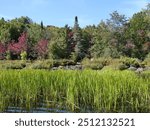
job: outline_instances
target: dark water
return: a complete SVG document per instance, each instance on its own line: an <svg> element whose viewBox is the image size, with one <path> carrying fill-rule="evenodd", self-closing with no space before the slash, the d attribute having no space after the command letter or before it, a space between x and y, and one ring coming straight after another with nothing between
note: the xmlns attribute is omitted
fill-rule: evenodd
<svg viewBox="0 0 150 130"><path fill-rule="evenodd" d="M57 108L52 108L40 107L32 108L28 110L21 107L6 107L8 108L4 111L2 112L5 113L94 113L98 111L93 111L89 109L82 109L81 111L81 109L77 111L71 111L61 107L62 108L56 107Z"/></svg>
<svg viewBox="0 0 150 130"><path fill-rule="evenodd" d="M58 109L48 108L38 107L33 109L27 110L24 109L19 107L8 107L7 110L4 111L4 113L68 113L68 111L66 110L62 110Z"/></svg>
<svg viewBox="0 0 150 130"><path fill-rule="evenodd" d="M25 107L21 106L11 105L7 106L7 109L6 107L5 111L2 112L7 113L68 113L69 111L64 107L62 107L58 104L56 104L54 108L48 107L46 103L42 103L38 102L37 104L36 102L36 105L31 104L33 105L29 108L27 110Z"/></svg>
<svg viewBox="0 0 150 130"><path fill-rule="evenodd" d="M11 105L10 103L7 107L6 106L4 111L3 109L3 113L70 113L74 112L76 113L80 112L83 113L87 112L85 113L93 112L91 108L90 107L90 106L85 109L82 107L79 108L74 110L75 111L71 111L71 110L67 108L65 104L59 104L59 102L56 102L58 103L52 101L48 103L52 104L52 106L48 106L47 102L43 101L45 102L42 101L41 103L40 101L36 103L37 104L32 103L28 106L31 106L28 108L27 109L25 104L26 104L25 102L22 106L21 104L19 105L11 103ZM95 110L94 112L96 112Z"/></svg>

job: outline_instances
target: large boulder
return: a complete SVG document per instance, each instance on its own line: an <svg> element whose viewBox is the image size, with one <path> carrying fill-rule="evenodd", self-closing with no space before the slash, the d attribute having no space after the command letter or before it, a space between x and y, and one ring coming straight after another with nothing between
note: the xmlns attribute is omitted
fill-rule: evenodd
<svg viewBox="0 0 150 130"><path fill-rule="evenodd" d="M135 72L140 74L140 73L144 71L144 69L142 68L138 68Z"/></svg>

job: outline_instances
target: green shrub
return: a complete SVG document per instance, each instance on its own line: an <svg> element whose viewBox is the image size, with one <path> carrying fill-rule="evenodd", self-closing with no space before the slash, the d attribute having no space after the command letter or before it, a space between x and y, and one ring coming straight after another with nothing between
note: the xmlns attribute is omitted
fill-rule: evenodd
<svg viewBox="0 0 150 130"><path fill-rule="evenodd" d="M126 66L130 67L131 66L138 68L139 67L145 67L145 63L136 58L122 57L120 60L120 62Z"/></svg>
<svg viewBox="0 0 150 130"><path fill-rule="evenodd" d="M29 67L29 68L34 69L51 69L53 66L53 61L51 60L44 60L46 61L42 60L44 61L36 61L32 63Z"/></svg>
<svg viewBox="0 0 150 130"><path fill-rule="evenodd" d="M83 66L84 69L88 69L97 70L101 70L104 66L101 64L97 64L91 63L93 64L88 64Z"/></svg>
<svg viewBox="0 0 150 130"><path fill-rule="evenodd" d="M90 68L94 70L101 70L104 66L101 64L91 64Z"/></svg>
<svg viewBox="0 0 150 130"><path fill-rule="evenodd" d="M91 59L85 58L84 60L83 58L82 64L84 65L85 64L89 64L93 63L98 64L103 64L101 65L106 66L110 64L112 59L110 58L99 58L93 59L95 58Z"/></svg>
<svg viewBox="0 0 150 130"><path fill-rule="evenodd" d="M7 51L6 54L6 58L7 60L11 60L11 56L10 51Z"/></svg>
<svg viewBox="0 0 150 130"><path fill-rule="evenodd" d="M85 58L82 62L83 67L86 68L90 68L95 70L99 70L103 68L105 66L109 65L111 61L111 59L109 58L105 59L107 58L105 58L91 59L91 60L87 58Z"/></svg>
<svg viewBox="0 0 150 130"><path fill-rule="evenodd" d="M146 57L144 61L147 66L150 66L150 52Z"/></svg>
<svg viewBox="0 0 150 130"><path fill-rule="evenodd" d="M62 66L73 65L77 64L72 60L63 59L61 60L54 60L53 62L53 66L55 67Z"/></svg>
<svg viewBox="0 0 150 130"><path fill-rule="evenodd" d="M124 70L129 68L130 67L124 64L120 64L118 67L119 70Z"/></svg>
<svg viewBox="0 0 150 130"><path fill-rule="evenodd" d="M77 63L72 60L64 59L62 61L61 59L61 64L62 66L71 65L75 65Z"/></svg>
<svg viewBox="0 0 150 130"><path fill-rule="evenodd" d="M22 69L26 67L26 63L22 62L8 62L10 63L6 63L2 65L2 69Z"/></svg>
<svg viewBox="0 0 150 130"><path fill-rule="evenodd" d="M21 60L26 60L27 58L27 52L25 51L20 54L21 58Z"/></svg>

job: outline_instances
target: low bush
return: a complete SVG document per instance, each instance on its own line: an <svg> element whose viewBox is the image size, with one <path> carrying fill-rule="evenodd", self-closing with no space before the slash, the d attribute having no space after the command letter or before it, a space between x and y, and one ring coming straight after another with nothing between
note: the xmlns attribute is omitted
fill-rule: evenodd
<svg viewBox="0 0 150 130"><path fill-rule="evenodd" d="M77 63L72 60L63 59L61 60L54 60L53 62L53 66L56 67L61 66L74 65Z"/></svg>
<svg viewBox="0 0 150 130"><path fill-rule="evenodd" d="M130 66L138 68L139 67L143 67L144 68L145 67L145 63L136 58L122 57L120 60L121 63L128 67L130 67Z"/></svg>
<svg viewBox="0 0 150 130"><path fill-rule="evenodd" d="M40 61L36 61L31 64L28 68L33 69L51 69L53 66L53 61L51 60L44 60L46 61L42 60Z"/></svg>
<svg viewBox="0 0 150 130"><path fill-rule="evenodd" d="M0 68L3 69L22 69L26 67L26 62L20 61L5 61L1 62Z"/></svg>
<svg viewBox="0 0 150 130"><path fill-rule="evenodd" d="M85 58L82 62L83 67L85 68L89 68L95 70L99 70L103 68L105 66L109 65L111 63L111 59L107 58L108 59L104 58L92 59Z"/></svg>
<svg viewBox="0 0 150 130"><path fill-rule="evenodd" d="M129 68L130 67L124 64L120 64L118 67L119 70L124 70Z"/></svg>
<svg viewBox="0 0 150 130"><path fill-rule="evenodd" d="M84 69L88 69L97 70L101 70L104 66L101 64L97 64L91 63L93 64L84 65Z"/></svg>
<svg viewBox="0 0 150 130"><path fill-rule="evenodd" d="M146 57L144 61L147 66L150 66L150 52Z"/></svg>

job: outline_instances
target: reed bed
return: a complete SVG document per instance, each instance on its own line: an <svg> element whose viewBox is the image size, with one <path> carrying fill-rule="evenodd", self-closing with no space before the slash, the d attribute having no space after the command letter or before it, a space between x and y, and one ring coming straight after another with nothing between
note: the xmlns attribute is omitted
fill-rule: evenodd
<svg viewBox="0 0 150 130"><path fill-rule="evenodd" d="M41 70L0 70L0 112L4 112L10 107L15 107L29 111L38 107L50 108L54 108L62 110L66 110L69 112L150 112L150 72L140 74L136 74L130 71L106 70L97 71L89 70L78 71L64 70L51 71Z"/></svg>

